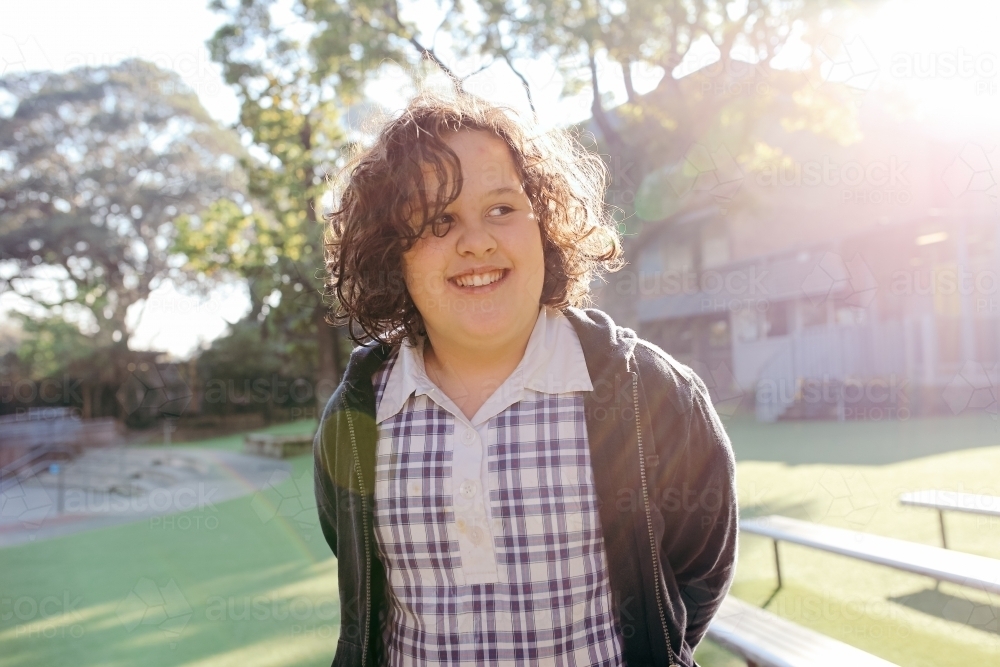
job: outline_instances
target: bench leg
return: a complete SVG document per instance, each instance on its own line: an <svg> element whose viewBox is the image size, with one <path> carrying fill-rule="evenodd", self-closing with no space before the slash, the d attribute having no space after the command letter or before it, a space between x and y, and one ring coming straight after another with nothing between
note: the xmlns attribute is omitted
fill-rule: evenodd
<svg viewBox="0 0 1000 667"><path fill-rule="evenodd" d="M941 536L942 548L949 549L947 541L945 528L944 515L942 510L938 510L940 531Z"/></svg>
<svg viewBox="0 0 1000 667"><path fill-rule="evenodd" d="M782 576L780 564L779 549L777 540L773 540L773 546L777 580L777 587L776 591L781 589L782 585Z"/></svg>
<svg viewBox="0 0 1000 667"><path fill-rule="evenodd" d="M768 598L763 604L762 607L766 609L780 591L783 586L778 544L778 540L773 540L773 544L775 563L777 582L777 586ZM750 667L757 667L749 662Z"/></svg>

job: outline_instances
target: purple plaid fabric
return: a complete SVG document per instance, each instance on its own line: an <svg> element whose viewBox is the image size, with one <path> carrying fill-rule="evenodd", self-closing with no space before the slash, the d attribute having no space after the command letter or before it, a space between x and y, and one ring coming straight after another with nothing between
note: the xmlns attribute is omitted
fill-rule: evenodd
<svg viewBox="0 0 1000 667"><path fill-rule="evenodd" d="M450 438L457 420L427 395L411 394L401 411L379 424L375 498L376 545L389 580L389 611L383 627L387 661L391 666L472 663L492 665L622 665L620 635L614 617L592 475L581 392L545 393L527 390L523 398L489 420L487 445L490 513L499 582L464 585L453 503ZM374 376L377 401L381 398L397 354L392 355Z"/></svg>

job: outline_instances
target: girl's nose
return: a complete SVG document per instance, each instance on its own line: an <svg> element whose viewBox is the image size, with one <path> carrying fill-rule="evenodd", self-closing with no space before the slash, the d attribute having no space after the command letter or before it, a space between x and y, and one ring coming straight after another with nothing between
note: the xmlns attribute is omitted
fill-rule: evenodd
<svg viewBox="0 0 1000 667"><path fill-rule="evenodd" d="M490 232L487 224L477 216L473 218L463 218L457 229L458 235L456 246L457 252L462 255L469 254L475 256L480 256L488 254L496 249L496 240Z"/></svg>

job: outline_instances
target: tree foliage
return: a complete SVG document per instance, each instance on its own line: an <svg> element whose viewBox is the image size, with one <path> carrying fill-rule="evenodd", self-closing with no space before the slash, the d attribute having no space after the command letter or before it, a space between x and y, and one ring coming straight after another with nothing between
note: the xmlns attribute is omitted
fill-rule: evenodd
<svg viewBox="0 0 1000 667"><path fill-rule="evenodd" d="M236 90L241 106L237 129L253 150L241 163L248 176L253 211L227 201L218 201L194 222L182 219L175 248L188 257L187 267L210 278L235 274L247 279L252 305L248 320L261 323L264 335L279 336L292 347L311 349L317 363L317 400L323 402L337 380L343 365L344 337L325 322L328 306L324 299L324 231L320 209L328 171L343 163L343 151L349 146L341 118L349 98L357 96L366 72L348 66L353 45L369 30L359 18L366 5L312 7L296 4L296 11L314 21L322 21L341 38L328 34L326 40L295 39L273 20L274 3L258 0L211 3L227 20L208 44L213 58L222 65L225 81ZM373 49L387 57L394 55L392 49L373 39Z"/></svg>
<svg viewBox="0 0 1000 667"><path fill-rule="evenodd" d="M133 59L113 67L81 68L65 73L41 72L0 78L0 88L16 101L16 111L0 120L0 277L3 285L49 310L92 314L89 326L98 343L127 345L130 332L126 316L130 307L145 299L164 279L178 274L181 265L173 257L174 219L181 214L197 212L221 196L240 202L245 184L236 161L243 151L236 135L217 126L177 75Z"/></svg>
<svg viewBox="0 0 1000 667"><path fill-rule="evenodd" d="M275 335L315 333L320 376L330 381L341 368L342 343L332 342L332 330L324 324L322 207L327 173L341 167L361 136L351 132L348 116L365 102L366 85L390 75L417 88L434 72L442 73L459 89L484 68L507 67L523 82L530 103L533 99L527 69L544 58L558 63L567 94L590 87L594 128L613 174L612 193L631 188L632 200L614 201L631 217L644 182L656 193L674 172L698 141L714 148L722 142L742 164L751 164L759 152L768 150L767 134L777 122L833 134L850 132L849 112L830 123L830 110L846 103L838 90L809 90L805 74L775 72L768 64L798 28L803 39L816 38L834 25L845 0L672 0L472 0L442 0L432 5L402 0L292 0L213 0L210 6L226 19L208 45L241 102L238 129L251 149L244 161L254 210L221 200L200 218L200 225L182 223L177 247L189 257L189 267L210 276L233 272L248 278L253 306L250 317ZM699 41L707 38L720 52L718 65L677 80L671 73ZM648 95L636 95L630 73L640 64L663 71L659 85ZM747 76L766 76L767 92L749 97L730 94L733 83L745 84ZM606 109L611 77L622 77L629 100L612 112ZM669 216L684 203L656 201L647 206L650 215ZM437 17L433 29L427 29L431 8Z"/></svg>

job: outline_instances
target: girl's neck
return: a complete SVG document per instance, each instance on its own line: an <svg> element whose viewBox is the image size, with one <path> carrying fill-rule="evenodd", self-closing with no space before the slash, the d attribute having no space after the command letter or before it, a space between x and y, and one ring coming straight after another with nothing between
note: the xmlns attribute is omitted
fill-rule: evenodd
<svg viewBox="0 0 1000 667"><path fill-rule="evenodd" d="M528 329L509 340L491 347L468 347L451 344L440 344L434 347L430 335L425 342L423 358L427 375L456 405L470 421L482 406L513 372L523 358L532 329Z"/></svg>

